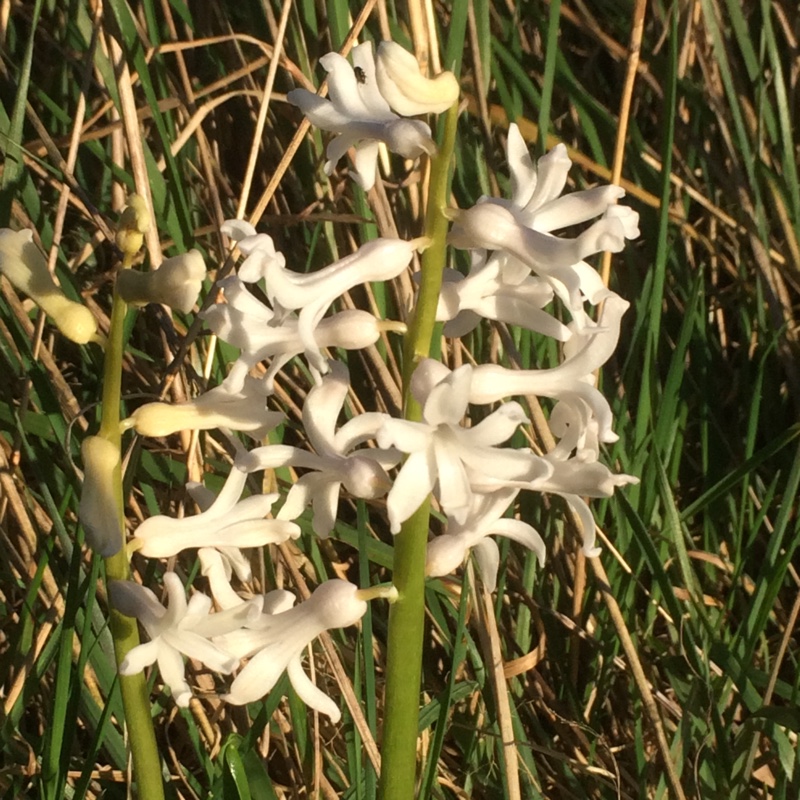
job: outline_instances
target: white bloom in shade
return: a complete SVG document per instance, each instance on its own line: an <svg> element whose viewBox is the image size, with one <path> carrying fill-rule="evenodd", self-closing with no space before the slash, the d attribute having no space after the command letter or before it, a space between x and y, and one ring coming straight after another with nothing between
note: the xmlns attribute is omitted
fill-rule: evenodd
<svg viewBox="0 0 800 800"><path fill-rule="evenodd" d="M33 241L33 232L29 230L14 231L4 228L0 232L0 271L15 287L28 295L53 321L64 336L81 345L92 341L100 343L104 339L98 334L96 320L89 309L77 302L68 299L60 287L56 285L47 267L47 263Z"/></svg>
<svg viewBox="0 0 800 800"><path fill-rule="evenodd" d="M402 523L412 515L431 491L438 485L437 496L444 512L461 525L465 522L472 506L474 491L489 491L509 480L523 480L534 483L549 471L549 465L526 450L501 449L495 446L509 439L521 422L528 422L522 408L516 402L506 403L470 429L461 426L471 392L473 366L465 365L453 371L428 368L436 362L425 360L416 369L410 389L422 408L422 423L386 418L378 431L377 440L380 447L392 445L408 455L386 500L391 532L398 533Z"/></svg>
<svg viewBox="0 0 800 800"><path fill-rule="evenodd" d="M313 509L312 523L315 533L321 537L328 537L335 526L340 490L343 484L350 496L363 499L373 499L384 495L392 485L385 470L396 465L400 459L399 452L376 449L351 450L364 439L364 421L356 418L347 423L337 432L335 427L349 389L349 377L346 366L333 361L330 373L308 393L303 409L303 426L309 442L316 452L283 445L274 445L257 448L242 456L239 463L249 472L259 469L273 469L284 465L310 469L291 488L277 519L296 519L309 504ZM372 420L383 419L382 415L366 415Z"/></svg>
<svg viewBox="0 0 800 800"><path fill-rule="evenodd" d="M457 79L451 71L444 71L431 80L421 74L417 60L412 54L393 41L384 41L379 45L376 66L376 79L381 93L394 111L404 116L412 116L430 113L440 113L448 109L458 100L460 89Z"/></svg>
<svg viewBox="0 0 800 800"><path fill-rule="evenodd" d="M446 270L437 308L437 321L446 321L443 331L446 336L460 337L474 329L482 319L490 319L516 326L552 337L559 341L566 341L571 335L569 327L542 309L553 300L554 293L550 283L527 272L513 280L509 280L508 271L503 270L504 256L495 253L484 266L485 258L475 261L469 275L464 276L454 270Z"/></svg>
<svg viewBox="0 0 800 800"><path fill-rule="evenodd" d="M155 437L167 436L182 430L206 430L220 428L244 432L257 440L262 439L286 418L281 412L267 411L265 394L261 382L245 375L236 389L226 383L208 391L193 400L180 403L156 402L143 405L121 424L123 429L134 428L139 435Z"/></svg>
<svg viewBox="0 0 800 800"><path fill-rule="evenodd" d="M597 422L599 439L603 442L615 442L618 438L611 429L612 415L608 402L593 384L593 373L606 362L616 347L619 337L621 318L629 304L617 295L613 294L606 299L601 317L596 327L573 339L579 338L580 350L555 368L536 370L513 370L490 364L477 366L474 371L470 389L469 401L478 404L491 403L505 397L517 395L530 395L583 401L590 410Z"/></svg>
<svg viewBox="0 0 800 800"><path fill-rule="evenodd" d="M120 450L109 441L99 436L89 436L82 443L81 450L84 466L84 478L79 509L79 518L85 530L87 542L91 548L104 557L112 556L120 550L124 542L124 533L120 524L121 493L118 498L120 474Z"/></svg>
<svg viewBox="0 0 800 800"><path fill-rule="evenodd" d="M356 586L343 580L328 580L319 586L308 600L295 607L263 614L255 621L248 622L246 630L235 631L216 640L221 647L242 658L252 656L233 682L229 693L222 698L232 704L241 705L256 701L265 696L273 687L285 669L296 693L308 706L326 715L336 724L340 719L341 713L336 703L316 686L305 673L301 660L304 649L324 631L353 625L364 616L367 607ZM282 598L278 598L277 608L286 608Z"/></svg>
<svg viewBox="0 0 800 800"><path fill-rule="evenodd" d="M226 302L213 305L202 314L212 330L224 341L241 349L241 354L225 381L226 389L238 393L246 376L254 366L264 360L271 359L270 366L262 380L265 391L272 392L276 373L292 358L305 352L318 365L322 360L321 348L340 347L346 349L360 349L375 343L381 335L382 328L391 327L386 323L382 323L366 311L346 310L320 320L310 333L313 343L301 337L299 318L293 313L277 314L249 292L239 278L232 276L220 282L219 286L224 290Z"/></svg>
<svg viewBox="0 0 800 800"><path fill-rule="evenodd" d="M327 147L326 174L331 175L335 165L350 147L355 147L355 179L366 192L374 186L380 142L385 143L389 150L407 158L415 158L425 153L434 154L435 148L429 127L421 121L404 119L393 113L378 87L372 45L365 43L352 48L353 67L343 56L331 52L319 60L328 73L329 101L304 89L291 90L287 96L289 102L299 107L315 126L337 134Z"/></svg>
<svg viewBox="0 0 800 800"><path fill-rule="evenodd" d="M148 557L168 558L188 548L231 546L236 547L257 547L272 543L280 543L299 536L300 530L296 524L290 522L265 518L277 498L277 494L253 495L239 501L246 479L246 473L234 465L222 490L212 505L200 514L179 519L161 515L149 518L138 527L134 535L134 541L139 552Z"/></svg>
<svg viewBox="0 0 800 800"><path fill-rule="evenodd" d="M230 674L240 660L211 641L211 637L220 637L232 631L241 629L243 625L259 616L260 602L243 604L227 611L211 614L211 599L200 593L195 593L187 603L182 583L176 573L168 572L163 575L168 597L168 606L164 607L150 589L130 581L113 581L110 585L110 594L113 607L124 615L139 619L151 640L131 649L120 665L121 675L134 675L157 661L162 679L169 687L178 706L187 707L193 695L185 679L184 656L196 659L212 670L224 674Z"/></svg>
<svg viewBox="0 0 800 800"><path fill-rule="evenodd" d="M188 314L196 303L206 272L204 260L199 251L193 249L188 252L165 260L156 270L145 272L129 269L122 270L117 277L116 288L123 300L135 306L142 306L152 303L163 304Z"/></svg>
<svg viewBox="0 0 800 800"><path fill-rule="evenodd" d="M493 592L496 587L496 580L499 562L499 551L495 542L488 537L495 535L502 536L519 542L535 553L540 566L544 565L546 550L542 538L534 528L518 519L503 517L506 511L520 490L513 488L503 488L488 494L474 494L469 515L462 524L449 519L445 533L429 542L427 550L426 573L433 578L451 573L460 566L471 549L476 558L481 575L488 591Z"/></svg>

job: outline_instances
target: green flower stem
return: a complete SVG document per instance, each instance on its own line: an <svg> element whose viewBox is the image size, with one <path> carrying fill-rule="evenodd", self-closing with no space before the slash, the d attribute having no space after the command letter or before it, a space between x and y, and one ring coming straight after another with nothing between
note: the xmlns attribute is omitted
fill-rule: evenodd
<svg viewBox="0 0 800 800"><path fill-rule="evenodd" d="M430 512L429 497L404 525L395 538L393 573L393 582L398 591L398 598L391 608L389 622L386 686L386 709L382 749L382 763L379 796L382 800L413 800L416 780L416 744L418 735L421 669L424 623L425 564ZM429 355L435 327L435 318L445 262L448 221L444 214L449 195L450 165L454 148L458 111L457 103L447 113L442 144L432 162L425 235L432 241L423 254L420 289L415 312L405 341L404 362L404 406L406 419L418 421L422 411L409 393L410 379L417 362Z"/></svg>
<svg viewBox="0 0 800 800"><path fill-rule="evenodd" d="M160 762L152 720L150 700L144 673L119 677L128 736L133 760L133 773L137 786L137 796L143 800L163 800L164 796ZM114 292L110 329L105 354L102 413L99 435L121 450L120 416L123 349L123 327L128 305ZM118 667L130 650L140 643L136 621L111 608L110 625ZM106 585L114 580L126 580L130 574L124 540L118 553L105 559ZM125 530L121 466L115 469L116 502L121 531ZM126 254L122 267L130 267L132 256Z"/></svg>

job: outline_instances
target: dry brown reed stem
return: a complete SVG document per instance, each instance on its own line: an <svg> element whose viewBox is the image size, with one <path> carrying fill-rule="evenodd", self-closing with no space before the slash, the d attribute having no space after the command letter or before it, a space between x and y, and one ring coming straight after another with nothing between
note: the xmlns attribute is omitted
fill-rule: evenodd
<svg viewBox="0 0 800 800"><path fill-rule="evenodd" d="M276 76L292 4L291 0L284 0L278 30L275 39L273 57L270 62L264 86L263 93L244 178L236 214L236 218L243 218L248 202L258 155L260 148L272 90Z"/></svg>
<svg viewBox="0 0 800 800"><path fill-rule="evenodd" d="M492 596L482 585L479 590L470 565L470 584L472 588L473 600L478 613L480 635L495 697L505 768L505 776L506 800L521 800L519 761L512 719L507 680Z"/></svg>

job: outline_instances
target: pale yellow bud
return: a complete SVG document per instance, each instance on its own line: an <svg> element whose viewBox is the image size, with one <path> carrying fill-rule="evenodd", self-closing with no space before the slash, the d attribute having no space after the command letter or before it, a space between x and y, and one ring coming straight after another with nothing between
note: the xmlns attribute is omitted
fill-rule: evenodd
<svg viewBox="0 0 800 800"><path fill-rule="evenodd" d="M117 494L119 490L120 470L120 450L107 440L98 436L90 436L83 441L81 451L84 463L84 479L79 511L79 518L85 530L87 543L94 550L104 557L112 556L121 549L124 537L120 522Z"/></svg>
<svg viewBox="0 0 800 800"><path fill-rule="evenodd" d="M460 89L458 81L452 72L445 71L431 79L422 75L415 57L395 42L385 41L379 45L376 63L376 79L381 93L394 111L404 116L412 116L429 113L440 113L448 109L458 100Z"/></svg>
<svg viewBox="0 0 800 800"><path fill-rule="evenodd" d="M134 305L141 306L151 303L161 303L187 314L193 307L199 294L206 271L204 261L199 251L193 249L187 253L165 260L158 269L147 273L130 270L121 271L117 280L117 290L122 299Z"/></svg>
<svg viewBox="0 0 800 800"><path fill-rule="evenodd" d="M131 256L138 252L141 248L143 243L143 235L150 230L150 214L144 199L138 195L134 194L129 197L127 206L123 211L119 221L116 237L116 244L124 254Z"/></svg>
<svg viewBox="0 0 800 800"><path fill-rule="evenodd" d="M66 337L79 344L84 344L90 341L99 341L96 320L88 308L67 298L61 289L53 280L44 257L33 242L32 230L13 231L9 229L0 229L0 270L16 288L26 293L47 314Z"/></svg>

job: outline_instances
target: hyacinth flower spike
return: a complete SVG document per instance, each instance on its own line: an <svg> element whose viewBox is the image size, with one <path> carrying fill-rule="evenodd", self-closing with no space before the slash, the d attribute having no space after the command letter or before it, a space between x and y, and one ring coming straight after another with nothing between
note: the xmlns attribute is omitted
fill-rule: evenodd
<svg viewBox="0 0 800 800"><path fill-rule="evenodd" d="M364 191L371 189L375 182L380 143L384 143L389 150L407 158L416 158L425 153L431 155L436 153L429 126L421 121L401 118L392 112L377 83L374 56L371 43L365 43L352 48L353 66L338 53L328 53L319 60L328 73L329 101L304 89L291 90L287 96L288 101L299 108L317 128L338 134L328 144L325 171L330 176L336 164L351 147L355 147L355 179Z"/></svg>
<svg viewBox="0 0 800 800"><path fill-rule="evenodd" d="M261 546L272 543L280 543L300 535L300 529L295 523L265 518L277 498L277 494L255 495L239 500L248 475L235 464L222 490L212 505L200 514L180 519L162 515L151 517L139 526L134 534L133 547L147 557L171 557L188 548L231 546L241 548Z"/></svg>
<svg viewBox="0 0 800 800"><path fill-rule="evenodd" d="M335 723L341 719L341 713L336 703L316 686L306 674L302 666L302 651L325 630L350 626L362 618L368 606L356 586L342 580L329 580L319 586L308 600L295 607L273 613L262 614L258 619L247 623L247 629L235 631L217 638L219 646L241 658L252 657L233 682L229 693L222 698L236 706L256 701L265 696L273 687L285 669L296 693L310 707L326 715Z"/></svg>
<svg viewBox="0 0 800 800"><path fill-rule="evenodd" d="M162 679L169 687L178 706L187 707L193 695L185 677L184 656L198 660L210 669L223 674L230 674L240 662L238 658L217 645L211 639L239 629L249 621L255 620L260 613L261 601L245 603L226 612L211 614L211 599L200 593L195 593L187 604L183 584L174 572L166 572L163 578L168 597L168 606L162 605L151 590L131 581L115 581L110 584L111 599L115 608L127 616L139 619L151 640L130 650L120 665L121 675L132 675L157 662Z"/></svg>

